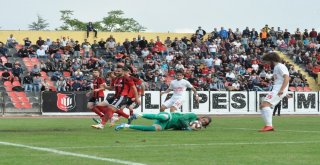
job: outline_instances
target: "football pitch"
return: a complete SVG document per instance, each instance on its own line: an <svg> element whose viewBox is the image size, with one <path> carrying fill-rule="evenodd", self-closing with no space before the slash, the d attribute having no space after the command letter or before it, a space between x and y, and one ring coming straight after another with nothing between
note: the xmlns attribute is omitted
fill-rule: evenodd
<svg viewBox="0 0 320 165"><path fill-rule="evenodd" d="M320 164L320 116L288 116L274 117L274 123L276 131L261 133L257 132L263 125L262 119L258 116L244 116L234 117L218 116L213 118L213 123L209 128L198 131L178 131L144 132L133 130L124 130L116 131L112 128L106 128L102 130L97 130L90 127L93 122L90 118L0 118L0 165L97 165L130 164L165 165L279 165L303 165ZM141 119L133 121L136 124L149 124L153 122Z"/></svg>

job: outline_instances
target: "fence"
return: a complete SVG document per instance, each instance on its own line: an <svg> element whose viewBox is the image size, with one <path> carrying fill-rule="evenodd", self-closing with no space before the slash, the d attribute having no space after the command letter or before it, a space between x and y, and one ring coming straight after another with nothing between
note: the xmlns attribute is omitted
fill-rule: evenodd
<svg viewBox="0 0 320 165"><path fill-rule="evenodd" d="M268 92L242 91L237 92L225 91L198 91L201 101L197 103L191 92L186 92L185 101L179 111L182 112L193 112L197 114L259 114L259 103L261 102L262 98L266 96ZM93 113L86 109L87 98L84 92L65 92L61 93L51 92L44 92L42 95L43 104L42 105L42 113L45 115L88 115ZM282 101L282 114L320 114L319 103L319 96L320 92L288 92L292 97L291 99L285 98ZM142 103L136 110L135 113L158 113L162 102L170 98L172 94L167 94L160 96L160 91L146 91L145 96L141 97ZM111 97L114 92L105 92L105 97Z"/></svg>

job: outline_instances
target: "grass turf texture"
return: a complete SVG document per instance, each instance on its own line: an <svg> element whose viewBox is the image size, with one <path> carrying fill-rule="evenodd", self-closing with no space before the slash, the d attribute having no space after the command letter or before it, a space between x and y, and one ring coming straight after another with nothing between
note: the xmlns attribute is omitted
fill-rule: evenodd
<svg viewBox="0 0 320 165"><path fill-rule="evenodd" d="M276 131L272 132L260 133L256 131L263 126L261 117L256 116L252 117L215 117L211 126L206 129L191 132L187 131L142 132L133 130L121 130L117 132L110 128L106 128L103 130L97 130L89 127L93 123L91 119L87 118L13 118L0 118L0 142L7 142L39 147L49 148L64 151L106 158L110 158L153 165L164 165L168 164L177 165L187 165L191 164L204 165L246 165L255 164L264 165L276 164L287 165L320 164L320 136L319 117L315 116L289 116L275 117L274 120ZM61 164L74 165L87 165L118 164L112 162L60 155L54 153L10 146L0 145L0 164L4 165L8 164L13 165L57 165ZM151 124L151 121L143 120L135 120L134 124Z"/></svg>

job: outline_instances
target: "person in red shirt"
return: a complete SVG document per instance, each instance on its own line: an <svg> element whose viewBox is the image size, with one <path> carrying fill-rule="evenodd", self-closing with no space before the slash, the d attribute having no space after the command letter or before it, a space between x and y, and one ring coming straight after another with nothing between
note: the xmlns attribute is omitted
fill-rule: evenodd
<svg viewBox="0 0 320 165"><path fill-rule="evenodd" d="M136 101L136 102L140 104L140 98L138 97L138 93L135 85L132 79L128 77L124 76L124 67L120 65L118 65L115 71L116 78L112 80L112 81L109 87L105 83L103 86L104 89L112 90L113 88L115 91L115 95L111 98L109 98L105 101L98 103L97 106L103 106L107 108L107 115L105 115L105 121L107 121L113 117L113 113L115 112L123 106L126 106L128 101L128 97L130 90L133 90ZM93 128L102 129L104 128L105 122L103 122L96 125L92 125ZM96 89L99 90L101 89Z"/></svg>
<svg viewBox="0 0 320 165"><path fill-rule="evenodd" d="M100 77L100 73L99 70L95 69L93 71L94 80L93 81L93 88L94 90L88 93L87 92L87 97L88 96L92 95L87 104L87 108L94 112L99 116L100 116L101 120L104 122L105 115L104 115L102 107L96 106L98 102L100 102L104 101L104 94L103 89L101 86L105 85L105 81L104 78Z"/></svg>
<svg viewBox="0 0 320 165"><path fill-rule="evenodd" d="M129 65L128 70L125 71L125 75L126 77L130 77L134 82L135 85L137 89L139 99L142 96L144 96L145 87L142 79L140 79L138 75L134 73L134 70ZM129 109L130 113L130 118L128 118L128 124L130 124L133 119L136 119L136 115L132 111L140 105L140 103L136 101L135 96L135 94L133 90L130 90L128 95L129 99L128 103L127 104L127 108Z"/></svg>

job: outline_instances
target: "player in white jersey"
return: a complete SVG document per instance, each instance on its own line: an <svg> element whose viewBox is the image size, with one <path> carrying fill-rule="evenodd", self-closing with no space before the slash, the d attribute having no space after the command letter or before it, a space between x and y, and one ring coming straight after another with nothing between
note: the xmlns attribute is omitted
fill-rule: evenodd
<svg viewBox="0 0 320 165"><path fill-rule="evenodd" d="M190 82L182 78L184 77L183 72L183 71L178 70L177 72L176 70L176 79L172 81L171 82L169 87L167 90L160 93L161 95L167 93L168 93L173 90L173 94L171 98L163 103L160 109L160 113L161 112L165 111L165 109L170 108L170 112L174 112L178 109L180 108L183 103L184 100L183 100L185 92L187 88L191 88L194 93L195 97L196 95L196 100L199 101L199 97L196 90L190 83Z"/></svg>
<svg viewBox="0 0 320 165"><path fill-rule="evenodd" d="M281 59L279 55L275 52L271 52L266 54L262 57L262 61L270 63L271 67L274 67L273 73L274 83L272 91L268 94L262 102L260 106L261 114L263 119L265 123L265 126L259 131L261 132L274 131L274 129L272 123L272 107L276 105L287 95L289 83L289 73L287 68L284 64L280 63Z"/></svg>

